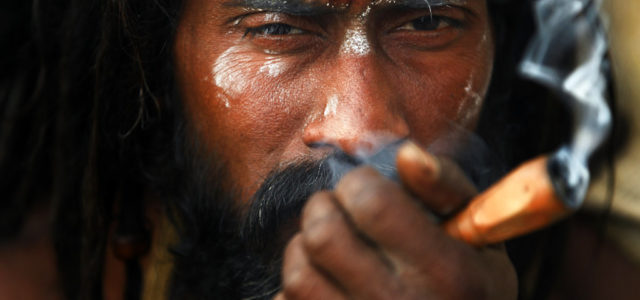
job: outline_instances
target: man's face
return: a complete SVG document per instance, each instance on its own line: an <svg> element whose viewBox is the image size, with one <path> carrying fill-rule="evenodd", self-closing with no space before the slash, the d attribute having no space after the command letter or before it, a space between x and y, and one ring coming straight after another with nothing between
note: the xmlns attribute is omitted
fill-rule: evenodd
<svg viewBox="0 0 640 300"><path fill-rule="evenodd" d="M393 1L349 0L298 0L278 1L256 0L188 0L185 4L176 36L175 55L178 82L189 122L207 150L215 152L229 168L227 182L240 190L239 204L245 204L270 172L301 161L318 160L337 149L354 156L364 155L400 138L410 138L425 146L460 129L473 130L489 83L493 61L493 39L485 0L399 0Z"/></svg>

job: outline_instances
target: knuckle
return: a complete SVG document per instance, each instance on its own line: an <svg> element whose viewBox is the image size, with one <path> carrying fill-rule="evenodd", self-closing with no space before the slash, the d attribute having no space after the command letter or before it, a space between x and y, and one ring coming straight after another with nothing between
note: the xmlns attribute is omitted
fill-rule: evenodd
<svg viewBox="0 0 640 300"><path fill-rule="evenodd" d="M303 241L305 249L307 249L309 254L313 256L320 257L331 255L330 253L334 247L338 242L340 225L338 219L338 218L333 215L316 222L311 226L308 227L303 233Z"/></svg>
<svg viewBox="0 0 640 300"><path fill-rule="evenodd" d="M310 292L311 288L310 282L313 275L312 271L308 268L310 268L307 264L307 266L300 267L289 271L288 273L284 275L282 292L286 297L288 299L306 299Z"/></svg>
<svg viewBox="0 0 640 300"><path fill-rule="evenodd" d="M299 233L295 235L294 235L287 245L284 252L284 264L285 268L292 263L292 259L293 260L299 256L295 254L298 252L302 249L302 239L300 234Z"/></svg>
<svg viewBox="0 0 640 300"><path fill-rule="evenodd" d="M364 183L381 177L378 171L373 168L369 166L363 166L355 169L347 173L340 181L334 190L345 193L356 192L361 189L365 188Z"/></svg>
<svg viewBox="0 0 640 300"><path fill-rule="evenodd" d="M284 294L283 293L279 293L275 296L274 300L284 300L286 299Z"/></svg>
<svg viewBox="0 0 640 300"><path fill-rule="evenodd" d="M332 202L332 196L330 192L323 191L315 194L308 200L303 210L302 215L303 225L306 225L315 221L315 219L322 218L322 216L330 212L334 209Z"/></svg>
<svg viewBox="0 0 640 300"><path fill-rule="evenodd" d="M383 183L363 190L355 197L348 200L349 204L350 212L355 222L361 226L365 227L374 226L383 223L388 217L394 206L394 201L397 196L394 192L394 188L391 184Z"/></svg>

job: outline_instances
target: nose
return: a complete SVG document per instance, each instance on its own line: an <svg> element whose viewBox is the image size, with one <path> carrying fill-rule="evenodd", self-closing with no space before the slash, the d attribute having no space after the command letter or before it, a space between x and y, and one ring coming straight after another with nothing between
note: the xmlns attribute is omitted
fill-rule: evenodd
<svg viewBox="0 0 640 300"><path fill-rule="evenodd" d="M354 156L369 155L386 145L405 138L409 135L409 127L403 115L402 100L392 79L387 77L381 62L377 61L373 55L359 56L345 55L339 58L323 74L321 82L328 83L323 88L324 92L321 101L324 107L312 121L308 123L304 129L303 139L306 145L313 148L324 147L331 147L340 149L347 154Z"/></svg>

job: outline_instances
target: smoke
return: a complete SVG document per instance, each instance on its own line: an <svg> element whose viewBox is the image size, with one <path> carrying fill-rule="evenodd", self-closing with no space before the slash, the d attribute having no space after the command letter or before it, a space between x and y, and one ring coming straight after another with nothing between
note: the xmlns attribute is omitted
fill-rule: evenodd
<svg viewBox="0 0 640 300"><path fill-rule="evenodd" d="M449 120L449 127L446 132L427 145L422 145L428 152L438 156L444 156L455 161L472 183L480 190L487 188L504 174L506 170L505 165L495 152L491 150L484 140L475 133ZM388 143L378 145L372 149L361 149L352 155L347 154L340 149L335 149L334 153L326 159L330 176L330 186L334 187L344 175L355 168L365 165L375 169L384 176L395 181L399 181L396 163L397 151L408 139L400 138L393 139L386 134L381 134L373 136L385 136Z"/></svg>
<svg viewBox="0 0 640 300"><path fill-rule="evenodd" d="M535 5L537 32L526 53L520 69L523 75L552 89L560 94L565 104L573 114L573 135L571 141L557 150L552 157L550 168L556 188L570 207L576 208L583 203L590 177L588 166L589 157L603 142L609 134L611 125L611 113L604 97L607 84L605 73L608 66L605 56L608 48L605 33L599 17L600 0L539 0Z"/></svg>

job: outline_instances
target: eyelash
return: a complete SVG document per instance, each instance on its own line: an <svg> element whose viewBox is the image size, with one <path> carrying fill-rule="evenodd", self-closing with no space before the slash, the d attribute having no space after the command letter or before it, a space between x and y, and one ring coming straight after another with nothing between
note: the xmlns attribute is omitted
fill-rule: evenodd
<svg viewBox="0 0 640 300"><path fill-rule="evenodd" d="M243 37L268 36L275 36L299 34L305 33L303 30L284 23L272 23L259 26L247 28L244 33ZM424 17L417 18L405 24L407 25L411 25L419 31L432 31L437 29L442 21L455 28L460 28L464 25L461 21L451 18L443 16L422 16ZM426 25L436 25L435 28L430 28L422 30L416 28L417 22L424 22L426 21L430 22ZM404 27L404 25L398 28Z"/></svg>
<svg viewBox="0 0 640 300"><path fill-rule="evenodd" d="M438 25L441 23L439 22L444 22L451 26L455 28L459 28L463 26L463 22L460 21L449 17L441 16L424 16L413 20L408 23L412 23L415 27L416 22L423 22L428 21L429 23L428 25ZM429 30L436 30L437 28L439 26L435 26L437 27L433 29L426 29Z"/></svg>
<svg viewBox="0 0 640 300"><path fill-rule="evenodd" d="M262 36L272 36L285 35L300 34L304 33L304 31L300 29L290 25L283 23L270 23L272 24L267 24L256 27L251 27L246 29L243 37L249 36L253 37L257 35Z"/></svg>

